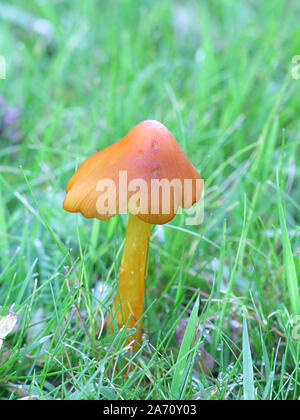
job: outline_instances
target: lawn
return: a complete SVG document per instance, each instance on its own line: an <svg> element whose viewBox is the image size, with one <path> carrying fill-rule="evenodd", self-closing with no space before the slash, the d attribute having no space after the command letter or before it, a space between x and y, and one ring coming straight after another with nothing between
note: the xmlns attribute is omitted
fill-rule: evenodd
<svg viewBox="0 0 300 420"><path fill-rule="evenodd" d="M298 0L251 1L91 0L36 0L29 2L14 0L0 3L0 65L5 60L5 78L0 78L0 341L0 399L78 399L219 400L294 400L300 398L300 118L300 5ZM128 215L120 215L103 222L64 212L62 205L68 180L84 159L120 139L136 124L147 119L156 119L168 127L204 180L204 219L202 225L186 226L184 214L178 215L168 224L152 227L148 275L146 283L143 345L136 355L129 354L123 339L126 330L107 335L106 319L111 310L111 300L116 290ZM121 368L129 357L133 367L129 375Z"/></svg>

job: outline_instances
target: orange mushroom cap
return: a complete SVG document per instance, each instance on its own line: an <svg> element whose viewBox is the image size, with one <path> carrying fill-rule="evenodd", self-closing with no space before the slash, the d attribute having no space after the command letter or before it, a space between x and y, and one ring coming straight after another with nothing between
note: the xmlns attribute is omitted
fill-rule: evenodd
<svg viewBox="0 0 300 420"><path fill-rule="evenodd" d="M84 216L90 218L94 217L103 220L107 220L116 214L128 211L136 215L145 222L153 224L164 224L171 220L176 214L179 207L189 208L200 199L202 190L202 181L198 173L167 128L162 124L153 120L146 120L135 126L125 137L103 150L91 156L84 161L70 179L66 188L66 196L62 207L69 212L79 212Z"/></svg>

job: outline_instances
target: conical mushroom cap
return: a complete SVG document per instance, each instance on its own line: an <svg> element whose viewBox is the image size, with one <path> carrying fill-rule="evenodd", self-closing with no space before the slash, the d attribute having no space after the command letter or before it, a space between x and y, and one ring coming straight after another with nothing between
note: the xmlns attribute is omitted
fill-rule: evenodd
<svg viewBox="0 0 300 420"><path fill-rule="evenodd" d="M91 156L84 161L70 179L66 188L66 196L62 207L69 212L80 212L84 216L90 218L94 217L102 220L106 220L117 214L128 211L136 215L143 221L153 224L164 224L171 220L176 214L179 207L188 208L200 199L202 190L202 181L198 173L167 128L157 121L149 120L140 123L131 130L125 137L103 150Z"/></svg>

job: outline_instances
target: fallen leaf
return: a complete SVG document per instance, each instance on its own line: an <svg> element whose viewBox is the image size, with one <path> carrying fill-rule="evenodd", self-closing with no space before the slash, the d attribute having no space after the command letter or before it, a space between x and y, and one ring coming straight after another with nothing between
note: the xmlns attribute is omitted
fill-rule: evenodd
<svg viewBox="0 0 300 420"><path fill-rule="evenodd" d="M11 311L10 310L9 314L0 319L0 350L3 344L3 340L7 337L6 336L12 332L17 322L17 315Z"/></svg>

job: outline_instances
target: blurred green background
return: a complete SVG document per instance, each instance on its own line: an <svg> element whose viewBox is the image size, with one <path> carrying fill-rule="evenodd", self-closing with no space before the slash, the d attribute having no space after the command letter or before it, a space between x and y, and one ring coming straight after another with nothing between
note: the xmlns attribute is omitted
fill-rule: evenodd
<svg viewBox="0 0 300 420"><path fill-rule="evenodd" d="M5 316L13 303L19 315L18 329L7 340L0 371L3 396L17 398L17 391L8 391L8 384L19 384L41 398L92 398L93 393L85 387L87 378L97 372L98 366L78 353L90 355L90 344L77 320L73 329L66 328L64 322L73 302L64 281L68 265L72 288L76 283L75 266L81 287L88 297L86 302L76 294L78 305L82 305L95 346L103 357L107 352L106 337L97 339L108 304L108 299L94 303L97 287L115 286L120 262L120 251L126 228L126 217L117 217L104 224L64 212L61 207L66 183L76 168L85 158L124 136L134 125L145 119L155 119L167 126L205 180L205 219L201 226L185 227L183 217L178 216L169 225L153 230L146 301L145 333L153 347L156 360L147 355L148 370L139 371L139 387L135 388L117 375L111 379L115 389L105 382L110 375L95 378L111 391L97 390L96 398L158 398L169 397L168 377L172 378L178 347L175 328L181 316L187 316L194 292L198 290L202 299L199 313L201 325L218 326L219 330L205 345L214 362L210 379L200 369L196 381L182 391L181 398L193 398L203 391L207 398L242 398L243 386L236 378L245 372L237 355L241 348L243 309L247 308L257 398L297 398L299 344L291 339L291 319L299 307L299 280L300 166L299 139L300 80L290 75L293 57L300 54L300 3L296 1L227 1L49 0L15 1L0 3L0 55L6 59L6 79L0 80L0 315ZM63 343L67 343L70 364L82 368L74 371L78 388L67 375L70 368ZM50 341L47 356L42 357L46 340ZM154 387L151 375L157 379L159 387ZM32 336L33 325L41 326ZM221 374L225 383L214 380ZM69 248L75 265L69 260ZM216 350L222 343L222 353Z"/></svg>

